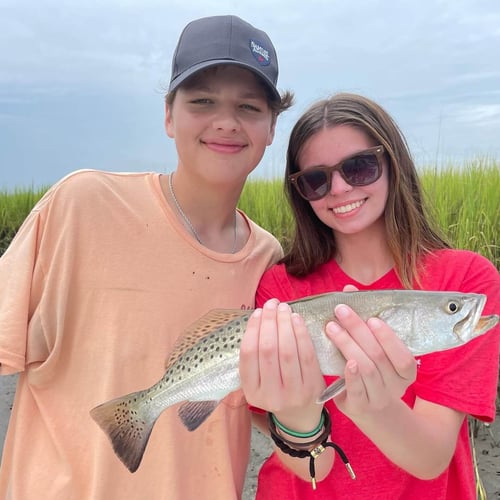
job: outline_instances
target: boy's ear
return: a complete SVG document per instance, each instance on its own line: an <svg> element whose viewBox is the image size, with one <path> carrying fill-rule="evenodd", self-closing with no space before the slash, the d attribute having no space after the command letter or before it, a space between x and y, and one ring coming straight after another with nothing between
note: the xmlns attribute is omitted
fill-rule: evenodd
<svg viewBox="0 0 500 500"><path fill-rule="evenodd" d="M169 138L174 138L173 124L172 109L171 105L167 103L165 103L165 129L167 134Z"/></svg>

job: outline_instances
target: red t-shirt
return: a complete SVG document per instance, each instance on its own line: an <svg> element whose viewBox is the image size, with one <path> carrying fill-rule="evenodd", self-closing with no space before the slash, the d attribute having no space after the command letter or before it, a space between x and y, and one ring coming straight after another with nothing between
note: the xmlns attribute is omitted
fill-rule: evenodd
<svg viewBox="0 0 500 500"><path fill-rule="evenodd" d="M388 460L368 438L330 401L325 404L331 414L332 424L331 439L345 451L356 474L356 481L350 478L341 460L336 458L332 472L312 490L310 483L301 479L283 467L274 452L260 470L256 500L297 499L325 500L340 499L464 500L475 499L475 481L466 419L461 427L455 452L449 467L438 477L432 480L421 480L409 474ZM408 389L403 399L412 407L417 397L472 415L490 423L495 417L495 401L498 379L500 330L498 326L485 335L463 346L446 351L420 356L416 381ZM426 258L422 286L424 290L484 293L488 298L483 314L500 313L500 275L491 262L476 253L459 250L441 250ZM333 259L305 278L298 278L288 275L283 265L276 265L265 273L258 288L256 301L258 306L274 296L284 302L310 295L342 290L345 285L353 284L361 290L374 289L401 289L402 285L393 269L368 287L358 283L345 274ZM329 385L336 377L325 377Z"/></svg>

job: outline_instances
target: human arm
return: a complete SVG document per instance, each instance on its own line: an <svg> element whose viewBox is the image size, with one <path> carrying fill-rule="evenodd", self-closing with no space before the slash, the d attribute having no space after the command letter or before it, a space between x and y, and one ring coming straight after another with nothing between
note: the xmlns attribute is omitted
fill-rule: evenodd
<svg viewBox="0 0 500 500"><path fill-rule="evenodd" d="M35 281L37 252L39 245L41 227L40 214L34 209L25 220L8 248L0 259L0 375L7 375L22 371L25 367L28 329L32 311L36 309L38 298L37 293L41 280Z"/></svg>
<svg viewBox="0 0 500 500"><path fill-rule="evenodd" d="M316 401L325 384L309 334L301 317L291 311L288 305L271 299L251 315L240 349L240 376L243 390L250 405L273 413L282 425L299 432L308 432L316 428L320 419L322 408ZM284 465L304 480L310 481L309 468L309 460L291 457L276 447L276 452ZM316 480L321 480L328 474L333 464L333 450L329 447L315 460ZM267 433L267 415L256 414L254 420L260 429ZM287 439L301 443L301 439L287 436Z"/></svg>
<svg viewBox="0 0 500 500"><path fill-rule="evenodd" d="M418 398L411 409L401 398L409 385L416 379L416 363L412 355L389 327L383 322L375 318L364 322L347 306L336 307L337 323L329 323L326 330L328 335L348 361L345 368L346 391L335 398L336 406L356 424L361 431L394 463L416 477L429 480L440 474L448 465L453 455L459 430L464 418L464 413Z"/></svg>

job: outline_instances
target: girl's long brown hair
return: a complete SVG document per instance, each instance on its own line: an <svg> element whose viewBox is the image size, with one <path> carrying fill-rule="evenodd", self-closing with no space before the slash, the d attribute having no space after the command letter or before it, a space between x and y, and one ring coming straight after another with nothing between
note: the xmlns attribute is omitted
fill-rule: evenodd
<svg viewBox="0 0 500 500"><path fill-rule="evenodd" d="M321 222L314 213L309 202L300 197L289 180L289 175L300 170L298 160L304 145L308 139L321 130L338 125L346 125L360 129L377 144L383 145L386 151L389 185L389 192L384 214L388 242L395 264L395 269L403 285L408 288L419 282L418 274L419 260L422 255L437 249L450 248L448 244L433 227L423 204L421 185L406 140L395 122L384 109L369 99L355 94L341 93L315 103L300 117L292 130L289 141L285 177L285 190L294 215L294 232L290 248L282 260L290 274L297 276L305 276L334 257L337 250L332 229Z"/></svg>

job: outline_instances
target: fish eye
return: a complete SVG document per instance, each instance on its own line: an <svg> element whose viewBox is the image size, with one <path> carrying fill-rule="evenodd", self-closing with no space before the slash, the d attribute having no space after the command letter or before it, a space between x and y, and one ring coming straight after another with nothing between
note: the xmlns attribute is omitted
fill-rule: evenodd
<svg viewBox="0 0 500 500"><path fill-rule="evenodd" d="M457 312L460 308L459 304L458 303L454 301L451 301L447 303L446 307L446 311L451 314L453 314Z"/></svg>

